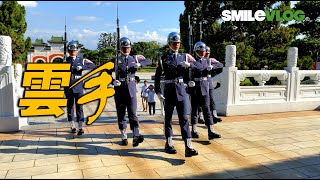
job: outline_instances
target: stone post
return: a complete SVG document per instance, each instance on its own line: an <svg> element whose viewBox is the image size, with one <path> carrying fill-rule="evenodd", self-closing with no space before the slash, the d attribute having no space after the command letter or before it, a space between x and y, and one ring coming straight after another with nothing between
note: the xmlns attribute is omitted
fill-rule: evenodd
<svg viewBox="0 0 320 180"><path fill-rule="evenodd" d="M17 101L20 94L16 92L17 88L20 88L20 85L17 84L15 77L15 70L12 64L12 51L11 44L12 42L10 36L0 36L0 125L0 132L11 132L18 131L20 127L19 116L19 110ZM22 69L20 74L21 76Z"/></svg>
<svg viewBox="0 0 320 180"><path fill-rule="evenodd" d="M221 95L220 93L221 99L221 104L217 105L217 111L222 115L228 115L228 106L233 104L237 101L238 97L236 97L236 93L239 89L239 83L237 83L238 80L237 75L236 58L236 46L234 45L227 45L226 50L225 63L225 67L223 67L223 70L221 74Z"/></svg>
<svg viewBox="0 0 320 180"><path fill-rule="evenodd" d="M287 83L288 87L287 92L288 97L287 98L289 102L292 101L296 101L298 98L300 83L303 77L302 75L300 78L299 72L299 68L297 67L298 49L297 47L290 47L288 51L287 62L287 67L283 68L289 73L288 84Z"/></svg>

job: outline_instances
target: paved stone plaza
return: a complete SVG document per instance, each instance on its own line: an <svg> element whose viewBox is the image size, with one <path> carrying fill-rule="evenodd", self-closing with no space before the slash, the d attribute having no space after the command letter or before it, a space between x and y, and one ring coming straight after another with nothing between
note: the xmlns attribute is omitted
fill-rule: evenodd
<svg viewBox="0 0 320 180"><path fill-rule="evenodd" d="M163 118L160 114L159 103L157 97L156 116L149 116L147 112L142 112L141 100L138 95L138 115L140 119L141 133L145 136L145 141L137 147L132 148L132 134L129 130L129 146L120 146L120 137L116 121L116 115L113 98L109 98L104 111L95 124L85 127L85 134L79 137L69 133L69 127L65 115L57 119L50 117L39 117L30 119L30 126L24 127L22 131L15 133L0 133L0 178L26 178L30 179L47 178L188 178L261 178L320 178L320 111L306 111L242 116L224 117L222 122L215 125L216 131L221 134L223 138L209 142L207 136L207 129L203 124L199 125L200 139L193 139L193 145L199 152L198 156L188 158L184 157L184 144L181 137L176 114L174 118L174 144L178 153L174 155L164 153ZM84 106L85 115L93 114L97 106L94 102ZM142 86L143 77L138 87Z"/></svg>

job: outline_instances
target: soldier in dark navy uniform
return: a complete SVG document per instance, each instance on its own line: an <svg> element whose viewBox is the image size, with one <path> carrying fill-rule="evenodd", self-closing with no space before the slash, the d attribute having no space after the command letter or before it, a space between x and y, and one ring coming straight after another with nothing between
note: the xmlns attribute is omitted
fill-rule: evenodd
<svg viewBox="0 0 320 180"><path fill-rule="evenodd" d="M70 83L69 87L65 88L65 93L67 100L67 118L70 123L71 127L71 131L72 133L76 133L76 129L74 121L74 103L76 103L76 111L77 121L79 126L78 135L82 135L84 132L82 128L82 125L84 121L83 107L84 106L77 103L77 102L84 93L83 82L81 82L75 86L71 89L68 88L74 83L80 78L81 78L82 72L84 70L88 70L93 69L97 66L91 61L77 56L78 52L78 43L74 41L70 41L72 42L69 42L67 47L69 55L70 56L66 58L67 63L71 63L71 72Z"/></svg>
<svg viewBox="0 0 320 180"><path fill-rule="evenodd" d="M187 113L187 95L185 87L185 83L188 83L188 69L191 68L202 68L200 64L198 67L192 63L195 61L191 55L187 54L178 53L180 46L180 36L177 32L173 32L168 35L167 42L171 50L166 54L162 55L159 59L158 65L156 69L155 80L155 91L159 98L161 102L164 102L165 120L164 126L166 139L165 152L171 154L175 154L176 150L173 145L172 138L173 134L172 129L172 117L175 106L178 114L178 115L182 138L185 143L185 156L188 157L198 155L198 152L192 147L191 138ZM161 77L164 77L164 84L163 95L162 93L161 84L160 86Z"/></svg>
<svg viewBox="0 0 320 180"><path fill-rule="evenodd" d="M213 94L214 90L213 83L213 79L214 69L222 68L223 66L223 64L214 58L210 58L210 47L206 46L206 53L205 58L207 58L213 67L212 71L208 74L209 87L210 105L210 111L212 114L213 119L214 123L221 122L222 120L222 119L218 117L214 100Z"/></svg>
<svg viewBox="0 0 320 180"><path fill-rule="evenodd" d="M134 148L143 142L144 138L139 131L139 121L136 113L137 111L136 82L135 73L139 67L152 65L152 60L148 59L141 55L135 55L133 56L129 55L131 50L131 41L126 37L121 37L120 40L120 49L121 55L119 55L118 66L108 72L110 74L117 69L119 78L114 79L113 82L115 93L114 97L116 106L118 120L118 124L122 137L122 145L128 145L126 128L127 130L127 122L125 119L126 108L127 109L130 128L133 132L133 144ZM116 65L116 58L111 60Z"/></svg>
<svg viewBox="0 0 320 180"><path fill-rule="evenodd" d="M199 135L197 131L198 115L199 106L201 106L205 122L205 124L208 128L208 136L209 140L216 138L220 138L219 134L215 133L213 126L214 124L212 115L210 111L209 86L208 77L207 77L213 68L213 67L209 61L209 59L204 58L205 53L206 53L205 49L206 45L202 42L197 42L194 47L194 49L196 56L195 58L197 63L201 64L204 67L201 69L192 69L191 80L195 82L195 87L189 87L188 91L190 95L191 113L191 119L192 129L191 133L193 138L199 138Z"/></svg>

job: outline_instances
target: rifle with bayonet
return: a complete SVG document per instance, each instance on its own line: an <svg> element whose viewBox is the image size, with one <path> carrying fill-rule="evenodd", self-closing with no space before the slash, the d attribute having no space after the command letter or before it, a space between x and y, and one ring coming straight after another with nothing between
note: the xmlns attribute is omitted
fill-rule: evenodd
<svg viewBox="0 0 320 180"><path fill-rule="evenodd" d="M119 60L120 48L120 30L119 25L118 10L118 5L117 8L117 36L116 51L116 55L115 68L115 72L116 80L119 80L118 65Z"/></svg>

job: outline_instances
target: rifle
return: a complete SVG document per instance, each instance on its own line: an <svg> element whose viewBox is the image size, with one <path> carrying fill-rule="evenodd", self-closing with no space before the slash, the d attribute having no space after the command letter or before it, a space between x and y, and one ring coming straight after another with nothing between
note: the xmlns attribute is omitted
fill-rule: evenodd
<svg viewBox="0 0 320 180"><path fill-rule="evenodd" d="M66 56L67 48L67 39L66 24L66 16L65 18L65 26L64 41L64 58L63 62L66 62L67 54Z"/></svg>
<svg viewBox="0 0 320 180"><path fill-rule="evenodd" d="M190 20L190 15L188 15L188 20L189 28L188 26L189 30L189 54L192 55L192 28ZM192 70L193 69L189 68L189 81L191 81L192 75ZM187 57L186 60L187 62Z"/></svg>
<svg viewBox="0 0 320 180"><path fill-rule="evenodd" d="M115 68L115 72L116 80L119 80L118 65L119 58L120 48L120 30L119 25L118 10L118 5L117 8L117 38L116 51L116 55Z"/></svg>

